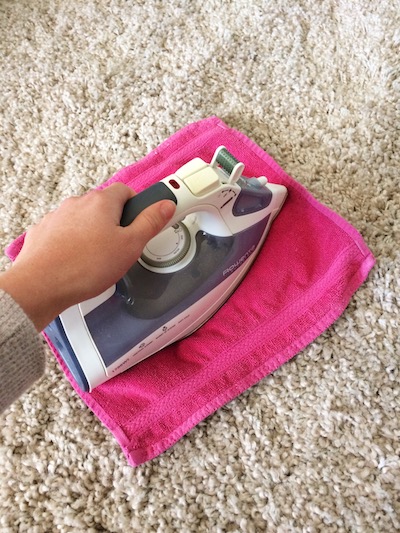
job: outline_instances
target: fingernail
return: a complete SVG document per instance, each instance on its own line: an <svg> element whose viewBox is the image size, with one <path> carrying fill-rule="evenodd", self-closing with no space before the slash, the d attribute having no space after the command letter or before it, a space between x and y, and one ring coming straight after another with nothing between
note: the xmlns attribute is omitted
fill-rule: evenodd
<svg viewBox="0 0 400 533"><path fill-rule="evenodd" d="M161 205L160 209L163 217L167 220L168 220L172 217L175 212L176 208L176 204L172 201L170 200L166 200L161 203Z"/></svg>

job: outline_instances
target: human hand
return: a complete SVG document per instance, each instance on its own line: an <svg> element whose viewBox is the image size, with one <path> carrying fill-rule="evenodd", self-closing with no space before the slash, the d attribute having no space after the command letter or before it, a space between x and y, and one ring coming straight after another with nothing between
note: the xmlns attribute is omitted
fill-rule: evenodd
<svg viewBox="0 0 400 533"><path fill-rule="evenodd" d="M119 226L124 204L135 194L130 188L120 183L116 183L104 189L92 191L83 196L70 198L64 201L58 209L48 214L36 225L27 231L22 249L11 268L0 276L0 288L9 293L28 315L39 332L58 315L67 308L82 301L96 296L117 282L139 257L146 243L158 233L168 222L175 212L175 204L166 199L147 208L127 227Z"/></svg>

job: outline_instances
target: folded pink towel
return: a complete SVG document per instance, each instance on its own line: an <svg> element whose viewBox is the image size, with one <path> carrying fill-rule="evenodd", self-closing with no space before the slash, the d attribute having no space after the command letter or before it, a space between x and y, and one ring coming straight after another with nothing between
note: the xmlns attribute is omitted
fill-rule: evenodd
<svg viewBox="0 0 400 533"><path fill-rule="evenodd" d="M290 177L258 146L241 133L229 128L215 116L185 127L140 161L121 170L104 185L120 180L139 191L158 181L194 157L210 161L216 148L222 144L245 165L245 176L266 176L271 182L286 185L289 193L285 205L276 220L259 255L246 277L223 307L204 325L189 337L165 349L95 389L92 393L83 393L77 386L54 346L49 343L62 368L79 395L116 437L131 465L138 465L155 457L171 446L200 421L286 362L324 331L344 310L354 292L366 278L374 263L374 258L357 231L339 216L318 202L299 184ZM22 236L9 246L7 253L11 259L15 258L24 243Z"/></svg>

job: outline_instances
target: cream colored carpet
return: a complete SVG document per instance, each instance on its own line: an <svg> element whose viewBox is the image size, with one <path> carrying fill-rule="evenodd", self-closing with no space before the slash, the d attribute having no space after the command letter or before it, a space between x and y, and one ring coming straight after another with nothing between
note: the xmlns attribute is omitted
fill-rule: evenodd
<svg viewBox="0 0 400 533"><path fill-rule="evenodd" d="M377 258L378 263L341 318L314 343L279 370L204 421L162 456L137 469L130 468L115 441L75 394L49 353L47 375L0 418L0 532L281 532L391 532L400 530L400 503L399 280L400 276L399 107L400 8L398 0L257 1L253 0L210 1L40 0L0 0L0 195L2 247L65 197L82 193L144 155L185 124L215 114L259 143L286 171L359 229Z"/></svg>

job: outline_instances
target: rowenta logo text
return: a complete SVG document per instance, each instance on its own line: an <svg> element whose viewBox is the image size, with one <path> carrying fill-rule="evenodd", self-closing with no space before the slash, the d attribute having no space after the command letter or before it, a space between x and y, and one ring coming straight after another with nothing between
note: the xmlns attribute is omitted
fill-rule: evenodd
<svg viewBox="0 0 400 533"><path fill-rule="evenodd" d="M254 244L247 252L234 263L227 268L223 271L223 276L226 276L231 274L245 262L250 256L254 251L256 247Z"/></svg>

